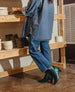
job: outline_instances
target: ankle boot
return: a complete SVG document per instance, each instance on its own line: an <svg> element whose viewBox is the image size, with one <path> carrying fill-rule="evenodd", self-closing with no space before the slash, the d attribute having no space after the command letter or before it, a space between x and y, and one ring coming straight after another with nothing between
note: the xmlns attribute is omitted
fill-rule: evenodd
<svg viewBox="0 0 75 92"><path fill-rule="evenodd" d="M43 83L50 82L52 79L52 75L51 72L50 74L48 70L47 72L44 73L46 73L43 79L38 81L41 83Z"/></svg>
<svg viewBox="0 0 75 92"><path fill-rule="evenodd" d="M57 75L58 81L59 79L59 73L60 69L56 67L53 67Z"/></svg>
<svg viewBox="0 0 75 92"><path fill-rule="evenodd" d="M52 72L52 77L51 81L53 82L53 77L54 79L54 84L56 84L59 79L58 70L56 67L55 70L53 66L50 70L51 74Z"/></svg>

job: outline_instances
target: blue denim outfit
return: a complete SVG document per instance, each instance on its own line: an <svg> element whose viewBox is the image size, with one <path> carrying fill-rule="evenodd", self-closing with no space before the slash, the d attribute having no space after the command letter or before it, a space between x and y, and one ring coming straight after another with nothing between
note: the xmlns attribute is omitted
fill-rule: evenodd
<svg viewBox="0 0 75 92"><path fill-rule="evenodd" d="M29 48L29 52L31 56L42 72L44 72L49 68L52 66L51 51L50 52L49 42L50 38L51 40L52 34L53 25L54 15L54 3L47 2L49 1L47 0L30 0L31 2L31 3L27 9L25 13L25 19L24 26L23 30L22 37L26 37L26 33L28 35L30 32L30 37ZM38 49L38 48L40 45L41 53Z"/></svg>
<svg viewBox="0 0 75 92"><path fill-rule="evenodd" d="M33 39L32 36L30 35L30 42L29 42L29 52L31 56L35 62L38 65L39 68L42 72L44 72L49 69L48 68L50 68L52 65L51 51L49 46L49 40L46 41L37 41ZM38 48L40 46L40 50L38 50ZM40 51L41 50L41 51Z"/></svg>
<svg viewBox="0 0 75 92"><path fill-rule="evenodd" d="M53 25L54 17L54 1L53 3L49 2L47 1L49 0L29 0L32 1L28 8L27 9L25 13L25 19L23 31L22 36L23 37L27 36L25 35L29 33L30 33L35 40L40 41L50 40L52 36Z"/></svg>

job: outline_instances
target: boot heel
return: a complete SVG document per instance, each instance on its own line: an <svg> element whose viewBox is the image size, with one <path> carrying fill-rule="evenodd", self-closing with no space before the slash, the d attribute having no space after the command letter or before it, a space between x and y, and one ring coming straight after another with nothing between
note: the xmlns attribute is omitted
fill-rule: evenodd
<svg viewBox="0 0 75 92"><path fill-rule="evenodd" d="M57 83L59 79L58 79L54 81L54 85Z"/></svg>

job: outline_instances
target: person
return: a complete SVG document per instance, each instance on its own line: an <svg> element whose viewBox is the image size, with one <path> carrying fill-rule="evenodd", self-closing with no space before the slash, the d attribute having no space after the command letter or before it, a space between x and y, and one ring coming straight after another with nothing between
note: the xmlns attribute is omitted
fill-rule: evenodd
<svg viewBox="0 0 75 92"><path fill-rule="evenodd" d="M54 1L52 0L30 0L28 4L28 6L25 12L25 20L23 30L22 36L24 37L28 36L29 38L29 52L31 56L35 62L38 66L41 71L41 72L45 72L45 75L43 79L38 81L41 83L50 82L56 84L59 79L59 75L58 73L59 69L57 67L53 67L52 62L51 54L51 50L49 44L49 40L51 40L53 27L54 15ZM40 45L40 50L38 50L38 49ZM54 79L54 83L53 81Z"/></svg>

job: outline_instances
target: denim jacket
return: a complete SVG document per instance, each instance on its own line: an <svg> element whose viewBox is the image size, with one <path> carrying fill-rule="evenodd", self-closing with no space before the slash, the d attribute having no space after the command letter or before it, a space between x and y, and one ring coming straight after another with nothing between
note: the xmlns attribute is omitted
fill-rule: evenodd
<svg viewBox="0 0 75 92"><path fill-rule="evenodd" d="M50 40L52 36L53 25L54 15L54 3L47 2L49 1L47 0L32 0L32 1L27 9L25 13L25 18L23 30L22 37L25 37L29 34L31 34L34 39L38 41L41 41Z"/></svg>

